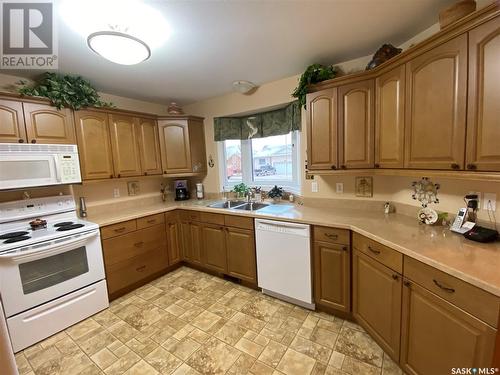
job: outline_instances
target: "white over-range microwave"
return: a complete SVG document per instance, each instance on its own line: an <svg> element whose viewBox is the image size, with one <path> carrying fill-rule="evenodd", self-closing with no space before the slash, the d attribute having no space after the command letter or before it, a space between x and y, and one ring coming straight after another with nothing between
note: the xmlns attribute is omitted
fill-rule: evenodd
<svg viewBox="0 0 500 375"><path fill-rule="evenodd" d="M77 145L43 144L0 143L0 190L15 189L40 186L77 183L81 183L81 177Z"/></svg>

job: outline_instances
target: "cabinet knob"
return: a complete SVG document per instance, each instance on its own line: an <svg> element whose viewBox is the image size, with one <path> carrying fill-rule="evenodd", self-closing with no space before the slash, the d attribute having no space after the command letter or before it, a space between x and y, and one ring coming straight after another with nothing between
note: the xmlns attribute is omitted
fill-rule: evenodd
<svg viewBox="0 0 500 375"><path fill-rule="evenodd" d="M333 164L331 167L332 170L335 170L336 168L335 164L334 166Z"/></svg>
<svg viewBox="0 0 500 375"><path fill-rule="evenodd" d="M167 172L165 171L163 171L163 174L167 174Z"/></svg>
<svg viewBox="0 0 500 375"><path fill-rule="evenodd" d="M478 167L474 164L467 164L467 169L472 170L476 170L477 168Z"/></svg>
<svg viewBox="0 0 500 375"><path fill-rule="evenodd" d="M121 174L117 174L117 177L120 178L121 176Z"/></svg>
<svg viewBox="0 0 500 375"><path fill-rule="evenodd" d="M344 251L348 251L348 247L347 246L343 246L342 249Z"/></svg>
<svg viewBox="0 0 500 375"><path fill-rule="evenodd" d="M36 143L36 139L32 139L31 142L31 143L35 144Z"/></svg>
<svg viewBox="0 0 500 375"><path fill-rule="evenodd" d="M24 143L24 139L20 139L19 138L18 143Z"/></svg>
<svg viewBox="0 0 500 375"><path fill-rule="evenodd" d="M396 274L393 274L392 277L394 280L398 280L399 278L400 277Z"/></svg>
<svg viewBox="0 0 500 375"><path fill-rule="evenodd" d="M375 168L380 168L380 164L376 163L374 165Z"/></svg>
<svg viewBox="0 0 500 375"><path fill-rule="evenodd" d="M452 163L451 166L452 169L456 170L460 168L459 164L455 163Z"/></svg>
<svg viewBox="0 0 500 375"><path fill-rule="evenodd" d="M346 165L341 165L341 169L347 169Z"/></svg>
<svg viewBox="0 0 500 375"><path fill-rule="evenodd" d="M113 178L113 175L111 173L110 178Z"/></svg>
<svg viewBox="0 0 500 375"><path fill-rule="evenodd" d="M409 287L407 288L411 287L411 282L409 281L404 281L404 283L403 283L405 287Z"/></svg>
<svg viewBox="0 0 500 375"><path fill-rule="evenodd" d="M146 172L144 172L144 175L147 176L149 174Z"/></svg>

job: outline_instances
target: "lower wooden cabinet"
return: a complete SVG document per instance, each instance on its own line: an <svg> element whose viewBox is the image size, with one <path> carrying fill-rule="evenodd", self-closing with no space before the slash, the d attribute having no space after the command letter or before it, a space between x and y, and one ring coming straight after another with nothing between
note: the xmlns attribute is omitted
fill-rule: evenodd
<svg viewBox="0 0 500 375"><path fill-rule="evenodd" d="M496 330L485 323L413 282L405 280L403 288L402 334L401 357L400 362L403 370L407 373L413 375L427 375L450 374L452 368L464 368L491 367L492 362Z"/></svg>
<svg viewBox="0 0 500 375"><path fill-rule="evenodd" d="M353 316L357 321L380 345L397 363L399 359L400 348L401 322L402 278L401 275L356 249L353 249L353 273L352 284Z"/></svg>
<svg viewBox="0 0 500 375"><path fill-rule="evenodd" d="M181 260L181 242L179 232L179 225L177 212L169 212L165 214L165 218L167 238L167 249L169 261L169 265L173 265L179 263Z"/></svg>
<svg viewBox="0 0 500 375"><path fill-rule="evenodd" d="M203 224L202 231L203 246L202 247L202 262L204 266L215 271L223 273L227 272L227 261L225 237L226 231L224 226L213 224Z"/></svg>
<svg viewBox="0 0 500 375"><path fill-rule="evenodd" d="M227 273L232 276L254 283L257 283L256 258L254 230L227 227L225 240L227 252Z"/></svg>
<svg viewBox="0 0 500 375"><path fill-rule="evenodd" d="M322 242L314 242L314 295L316 304L328 307L339 311L350 312L350 250L348 245Z"/></svg>
<svg viewBox="0 0 500 375"><path fill-rule="evenodd" d="M181 222L182 244L182 259L189 263L201 265L202 261L201 260L202 232L202 227L201 223L191 222Z"/></svg>

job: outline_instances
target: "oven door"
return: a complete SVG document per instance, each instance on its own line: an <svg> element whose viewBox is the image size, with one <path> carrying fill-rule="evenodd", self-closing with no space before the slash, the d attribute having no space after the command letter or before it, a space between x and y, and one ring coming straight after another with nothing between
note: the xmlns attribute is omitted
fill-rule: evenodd
<svg viewBox="0 0 500 375"><path fill-rule="evenodd" d="M2 153L0 156L0 170L2 171L0 175L0 189L8 189L59 184L61 181L59 161L56 154L34 154L23 153L19 154L11 153Z"/></svg>
<svg viewBox="0 0 500 375"><path fill-rule="evenodd" d="M105 278L99 230L90 231L49 241L12 251L0 254L0 291L6 316L9 317L67 294L101 280Z"/></svg>

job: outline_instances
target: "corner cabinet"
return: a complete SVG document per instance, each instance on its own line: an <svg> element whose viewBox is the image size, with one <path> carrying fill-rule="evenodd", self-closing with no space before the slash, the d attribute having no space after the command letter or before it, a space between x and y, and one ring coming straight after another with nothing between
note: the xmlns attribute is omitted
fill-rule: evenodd
<svg viewBox="0 0 500 375"><path fill-rule="evenodd" d="M464 168L465 139L467 96L467 35L463 34L451 40L410 60L406 65L406 79L407 93L405 105L406 109L406 123L405 168L426 169L459 170Z"/></svg>
<svg viewBox="0 0 500 375"><path fill-rule="evenodd" d="M466 169L484 171L500 171L500 50L500 16L468 32L469 42L469 76L468 99L467 146L466 163Z"/></svg>
<svg viewBox="0 0 500 375"><path fill-rule="evenodd" d="M307 95L307 107L308 111L307 122L307 167L309 171L337 169L338 165L337 144L337 88L332 88Z"/></svg>
<svg viewBox="0 0 500 375"><path fill-rule="evenodd" d="M177 117L161 118L158 123L161 156L164 175L180 176L185 175L200 174L206 172L206 164L205 141L203 119L195 117L190 116L186 117Z"/></svg>
<svg viewBox="0 0 500 375"><path fill-rule="evenodd" d="M339 104L338 109L339 145L339 163L341 169L362 168L374 168L374 160L374 83L373 79L362 81L338 87L338 100Z"/></svg>

